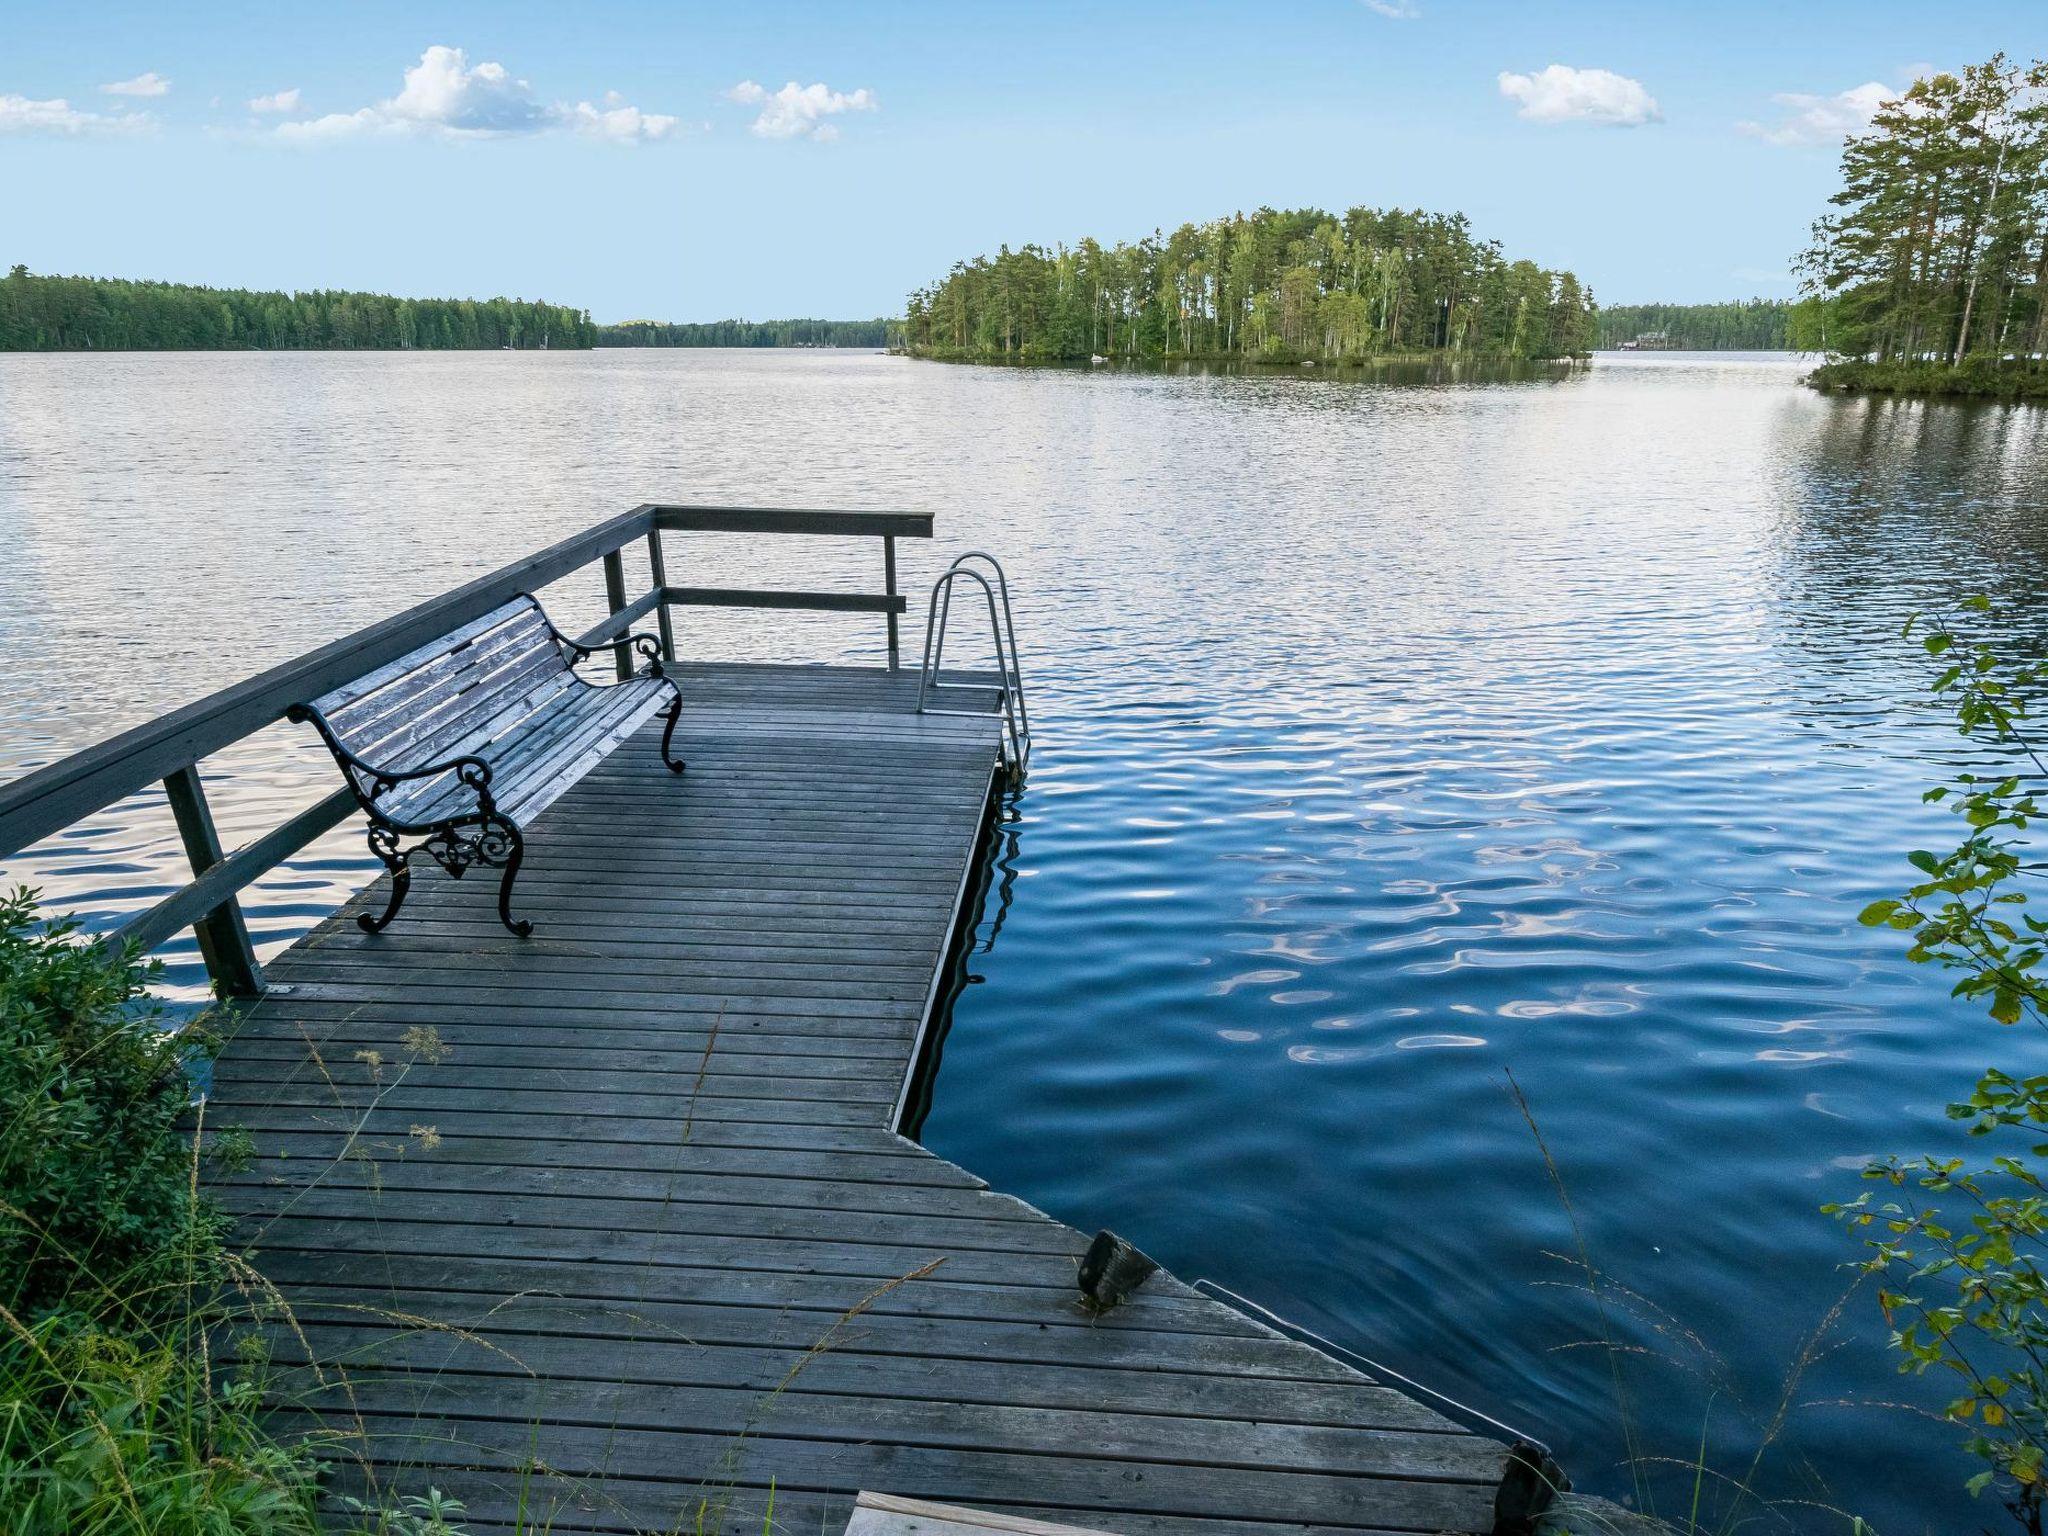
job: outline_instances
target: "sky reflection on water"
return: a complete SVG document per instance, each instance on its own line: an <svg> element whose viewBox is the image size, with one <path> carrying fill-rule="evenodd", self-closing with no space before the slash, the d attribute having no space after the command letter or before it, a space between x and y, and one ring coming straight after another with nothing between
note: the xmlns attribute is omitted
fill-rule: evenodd
<svg viewBox="0 0 2048 1536"><path fill-rule="evenodd" d="M925 1134L933 1148L1076 1224L1117 1226L1187 1276L1205 1274L1554 1441L1583 1485L1624 1492L1611 1385L1561 1254L1575 1241L1505 1075L1525 1090L1598 1260L1712 1348L1630 1321L1631 1338L1685 1357L1686 1370L1646 1367L1634 1407L1654 1451L1741 1462L1795 1352L1843 1288L1851 1247L1814 1208L1852 1189L1863 1156L1947 1138L1941 1107L1995 1051L2042 1070L2044 1051L1956 1007L1853 914L1901 882L1903 852L1950 833L1917 794L1955 753L1896 634L1905 615L1981 587L2018 603L2026 637L2048 641L2048 413L1817 398L1785 359L1614 358L1562 380L1398 388L1327 378L970 369L846 354L0 358L0 629L12 680L0 704L0 774L65 753L642 499L929 507L941 515L933 548L904 551L913 592L959 547L995 548L1012 572L1038 742L1031 781L1014 807L972 984L958 1004ZM1809 1468L1886 1533L1950 1530L1970 1516L1940 1434L1874 1402L1902 1398L1864 1301L1799 1391L1789 1447L1769 1462L1774 1494L1813 1494ZM138 802L4 869L115 921L179 878L168 816ZM282 728L213 767L231 837L271 823L327 787L316 744ZM708 583L871 584L869 549L708 541L670 565ZM693 651L730 656L876 656L869 626L720 614L685 624ZM272 945L301 933L370 867L345 835L260 888L251 924ZM551 598L570 617L596 609L595 581ZM190 949L172 954L172 987L196 985Z"/></svg>

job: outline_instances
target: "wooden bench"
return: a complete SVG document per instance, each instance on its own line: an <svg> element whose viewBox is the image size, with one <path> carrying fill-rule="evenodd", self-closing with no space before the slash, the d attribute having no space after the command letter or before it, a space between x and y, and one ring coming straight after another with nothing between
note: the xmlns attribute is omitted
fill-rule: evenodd
<svg viewBox="0 0 2048 1536"><path fill-rule="evenodd" d="M557 630L534 597L522 594L461 628L311 702L293 705L286 718L316 726L369 819L368 845L390 873L389 903L381 916L358 915L364 930L378 933L394 919L410 887L410 859L423 851L457 879L475 864L502 869L498 915L515 936L528 937L532 924L512 919L510 898L531 820L665 706L662 760L677 774L686 766L671 753L682 702L680 690L662 671L660 642L642 633L586 646ZM645 658L645 671L607 686L591 683L575 672L575 666L603 649Z"/></svg>

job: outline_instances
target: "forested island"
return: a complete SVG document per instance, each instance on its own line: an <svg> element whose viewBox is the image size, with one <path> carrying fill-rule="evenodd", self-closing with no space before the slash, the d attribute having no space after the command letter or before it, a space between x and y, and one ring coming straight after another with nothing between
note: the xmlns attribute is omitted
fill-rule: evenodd
<svg viewBox="0 0 2048 1536"><path fill-rule="evenodd" d="M1592 297L1575 275L1505 258L1497 242L1476 240L1464 215L1357 207L1338 217L1318 209L1260 210L1108 247L1093 239L1047 248L1035 244L958 264L941 280L909 296L905 350L922 357L971 361L1210 360L1342 364L1400 355L1456 354L1521 359L1569 358L1589 352L1596 338Z"/></svg>
<svg viewBox="0 0 2048 1536"><path fill-rule="evenodd" d="M0 282L0 350L401 349L588 348L598 332L586 311L515 299L413 299L358 292L318 291L293 293L211 288L150 281L35 275L16 264Z"/></svg>
<svg viewBox="0 0 2048 1536"><path fill-rule="evenodd" d="M743 348L798 347L884 347L892 343L892 330L900 330L900 322L885 318L867 320L796 319L755 322L734 319L711 322L678 323L637 320L599 327L595 345L602 347L710 347Z"/></svg>
<svg viewBox="0 0 2048 1536"><path fill-rule="evenodd" d="M1750 300L1700 304L1640 304L1601 306L1597 315L1597 347L1607 350L1638 343L1676 350L1796 350L1794 313L1796 306L1789 300L1757 298Z"/></svg>
<svg viewBox="0 0 2048 1536"><path fill-rule="evenodd" d="M1837 211L1818 220L1801 263L1823 347L1834 356L1810 380L1823 389L2048 399L2048 97L2048 62L2016 67L2000 55L1985 64L1919 81L1876 114L1867 133L1850 139L1841 154L1842 188L1830 201Z"/></svg>

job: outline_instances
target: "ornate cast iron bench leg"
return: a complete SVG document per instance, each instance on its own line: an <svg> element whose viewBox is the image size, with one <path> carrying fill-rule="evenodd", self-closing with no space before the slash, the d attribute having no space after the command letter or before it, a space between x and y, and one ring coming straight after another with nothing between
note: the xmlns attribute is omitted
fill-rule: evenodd
<svg viewBox="0 0 2048 1536"><path fill-rule="evenodd" d="M498 824L504 828L505 848L498 900L499 916L505 927L515 936L523 939L531 935L533 926L530 920L514 920L510 911L510 897L514 881L523 861L524 852L523 837L518 827L509 821L500 819ZM487 828L485 836L490 836Z"/></svg>
<svg viewBox="0 0 2048 1536"><path fill-rule="evenodd" d="M681 693L678 689L666 713L666 721L661 744L662 758L671 772L681 774L686 768L685 761L672 755L672 739L680 719L683 701Z"/></svg>
<svg viewBox="0 0 2048 1536"><path fill-rule="evenodd" d="M409 853L400 851L396 834L386 828L373 824L368 830L368 840L372 852L385 866L389 873L390 890L386 907L381 916L374 917L367 913L358 914L357 923L363 931L375 934L385 929L396 916L408 893L410 882Z"/></svg>
<svg viewBox="0 0 2048 1536"><path fill-rule="evenodd" d="M410 891L410 858L424 851L453 878L461 879L473 865L502 869L497 911L505 927L516 937L530 937L532 922L512 918L510 907L511 891L525 854L522 830L508 818L491 810L435 825L411 848L400 848L400 833L393 827L374 822L367 833L371 850L390 873L391 887L386 910L380 915L358 914L357 922L365 932L380 933L392 922Z"/></svg>

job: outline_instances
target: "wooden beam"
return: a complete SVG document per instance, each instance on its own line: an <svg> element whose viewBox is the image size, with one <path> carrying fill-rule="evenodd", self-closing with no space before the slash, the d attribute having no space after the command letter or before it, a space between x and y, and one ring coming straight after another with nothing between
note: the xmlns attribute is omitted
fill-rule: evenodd
<svg viewBox="0 0 2048 1536"><path fill-rule="evenodd" d="M145 954L183 928L197 924L224 901L343 820L355 809L354 796L343 787L243 848L211 865L197 879L132 919L112 935L113 944L136 943Z"/></svg>
<svg viewBox="0 0 2048 1536"><path fill-rule="evenodd" d="M254 997L262 992L261 974L238 902L231 891L195 916L194 928L204 964L219 993L231 997ZM202 877L223 863L223 852L196 767L185 765L166 777L164 785L188 860L196 877Z"/></svg>
<svg viewBox="0 0 2048 1536"><path fill-rule="evenodd" d="M630 629L633 623L662 604L663 592L658 590L651 590L618 609L576 639L577 644L594 648L607 642Z"/></svg>
<svg viewBox="0 0 2048 1536"><path fill-rule="evenodd" d="M622 551L614 549L605 553L602 561L608 610L615 622L626 606ZM626 647L616 647L614 656L617 681L626 681L633 675L630 654Z"/></svg>
<svg viewBox="0 0 2048 1536"><path fill-rule="evenodd" d="M893 536L931 538L933 514L901 511L839 511L781 508L732 508L658 504L651 508L655 527L674 531L809 534L836 536Z"/></svg>
<svg viewBox="0 0 2048 1536"><path fill-rule="evenodd" d="M854 1515L844 1536L987 1536L991 1533L1007 1533L1011 1536L1109 1536L1103 1531L1066 1525L1057 1525L1033 1518L1012 1516L890 1495L862 1491L857 1498Z"/></svg>
<svg viewBox="0 0 2048 1536"><path fill-rule="evenodd" d="M898 597L895 535L887 535L883 538L885 593L892 598ZM887 636L888 664L892 671L899 668L899 610L891 608L887 617Z"/></svg>
<svg viewBox="0 0 2048 1536"><path fill-rule="evenodd" d="M905 612L906 600L900 595L723 588L668 587L664 589L667 603L688 606L742 607L898 614Z"/></svg>
<svg viewBox="0 0 2048 1536"><path fill-rule="evenodd" d="M660 594L667 585L667 579L661 533L658 528L653 528L647 534L647 546L652 586L657 605L657 620L664 661L671 663L677 661L672 616L666 603L661 600Z"/></svg>

